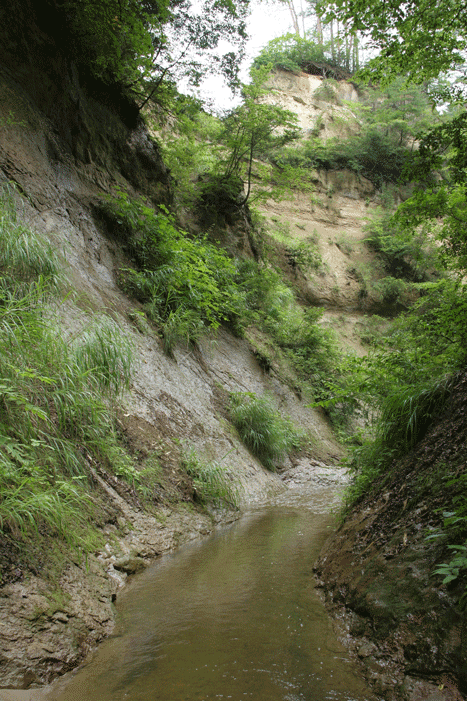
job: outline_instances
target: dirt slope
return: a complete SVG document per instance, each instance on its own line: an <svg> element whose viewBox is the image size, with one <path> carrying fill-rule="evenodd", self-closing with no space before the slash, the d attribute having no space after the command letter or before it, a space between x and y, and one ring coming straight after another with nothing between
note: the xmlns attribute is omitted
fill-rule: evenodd
<svg viewBox="0 0 467 701"><path fill-rule="evenodd" d="M442 526L442 513L450 510L460 485L448 485L451 478L465 475L467 460L467 425L465 419L467 395L467 377L464 373L455 380L450 399L439 418L412 452L394 466L391 474L357 505L327 545L317 565L318 576L332 610L341 619L343 635L365 665L366 673L386 699L406 698L415 701L425 699L445 701L462 698L467 689L467 617L465 608L459 604L466 583L457 580L445 586L433 572L438 564L449 561L452 557L446 538L426 540ZM463 543L461 534L456 542Z"/></svg>

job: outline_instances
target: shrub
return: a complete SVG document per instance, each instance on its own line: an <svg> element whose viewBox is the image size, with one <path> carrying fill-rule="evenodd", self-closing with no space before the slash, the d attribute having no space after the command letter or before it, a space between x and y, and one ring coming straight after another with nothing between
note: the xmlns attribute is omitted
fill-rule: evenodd
<svg viewBox="0 0 467 701"><path fill-rule="evenodd" d="M310 71L311 67L315 73L318 68L323 75L336 73L341 76L340 64L333 59L327 47L308 39L302 38L292 32L272 40L263 48L258 56L254 59L253 66L257 68L270 65L274 68L279 68L296 73L303 71Z"/></svg>
<svg viewBox="0 0 467 701"><path fill-rule="evenodd" d="M237 429L242 440L251 451L263 464L267 469L275 471L280 460L284 458L290 451L299 447L301 438L290 420L282 418L280 414L274 409L270 400L265 397L258 397L252 392L238 392L231 395L230 415L233 423Z"/></svg>
<svg viewBox="0 0 467 701"><path fill-rule="evenodd" d="M373 288L381 299L381 302L386 305L393 305L397 303L401 303L405 292L407 291L407 284L404 280L398 279L389 276L384 278L383 278L374 283Z"/></svg>
<svg viewBox="0 0 467 701"><path fill-rule="evenodd" d="M119 193L118 197L111 199L107 205L108 210L120 227L126 231L128 241L127 246L134 258L137 270L129 268L121 270L121 283L125 291L144 303L147 315L161 327L166 351L170 354L176 342L183 339L188 343L195 340L205 331L218 328L221 323L227 321L232 322L239 317L243 304L243 297L236 281L237 270L234 263L226 253L207 241L206 237L190 238L186 232L177 230L172 219L163 208L158 212L146 206L139 200L131 200L125 193Z"/></svg>
<svg viewBox="0 0 467 701"><path fill-rule="evenodd" d="M431 232L422 230L414 231L405 230L394 218L392 211L377 207L367 219L364 228L366 236L365 241L368 246L377 253L382 262L385 271L393 278L402 279L412 282L424 282L440 274L434 272L440 268L438 252L432 242L430 242Z"/></svg>
<svg viewBox="0 0 467 701"><path fill-rule="evenodd" d="M317 100L323 101L335 104L340 104L338 93L336 91L337 81L331 80L324 80L321 84L313 93L313 97Z"/></svg>

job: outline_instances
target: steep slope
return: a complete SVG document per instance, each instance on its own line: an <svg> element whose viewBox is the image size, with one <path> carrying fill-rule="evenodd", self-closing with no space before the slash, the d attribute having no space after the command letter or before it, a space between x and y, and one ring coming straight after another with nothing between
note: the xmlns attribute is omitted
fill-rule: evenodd
<svg viewBox="0 0 467 701"><path fill-rule="evenodd" d="M459 578L444 586L434 572L437 566L452 559L454 553L447 548L447 537L426 539L443 529L443 513L451 511L454 499L461 493L465 478L467 438L465 416L467 381L464 373L454 380L451 397L445 408L413 451L393 466L389 474L356 504L337 532L326 545L317 565L317 573L330 605L342 624L342 635L364 664L367 676L386 699L438 699L442 701L461 699L467 688L467 615L461 598L465 591L465 581ZM463 538L461 532L455 542L460 545Z"/></svg>

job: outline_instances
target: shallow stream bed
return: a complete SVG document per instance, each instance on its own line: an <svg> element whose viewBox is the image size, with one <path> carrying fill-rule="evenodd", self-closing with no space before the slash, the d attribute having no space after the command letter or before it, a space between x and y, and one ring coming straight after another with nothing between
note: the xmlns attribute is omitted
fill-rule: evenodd
<svg viewBox="0 0 467 701"><path fill-rule="evenodd" d="M117 601L118 621L114 634L102 644L79 671L54 685L46 698L61 701L203 701L218 699L265 701L375 701L375 697L362 680L346 651L338 641L315 586L313 564L334 522L330 509L336 490L335 472L322 467L312 473L302 472L297 484L270 503L253 509L232 525L219 529L208 539L184 546L175 553L164 556L132 582L122 593Z"/></svg>

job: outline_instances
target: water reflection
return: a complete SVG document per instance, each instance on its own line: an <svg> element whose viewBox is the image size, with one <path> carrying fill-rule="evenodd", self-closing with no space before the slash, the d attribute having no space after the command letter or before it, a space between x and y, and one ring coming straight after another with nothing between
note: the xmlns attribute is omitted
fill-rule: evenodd
<svg viewBox="0 0 467 701"><path fill-rule="evenodd" d="M298 499L286 506L279 504L251 513L229 528L220 531L206 541L185 547L173 555L166 556L135 580L120 598L118 627L114 636L102 645L89 663L53 698L59 701L119 701L130 698L134 701L205 701L212 699L271 701L360 701L374 699L352 668L349 657L334 636L331 625L314 588L312 565L327 534L330 516L322 513L320 500L306 503Z"/></svg>

